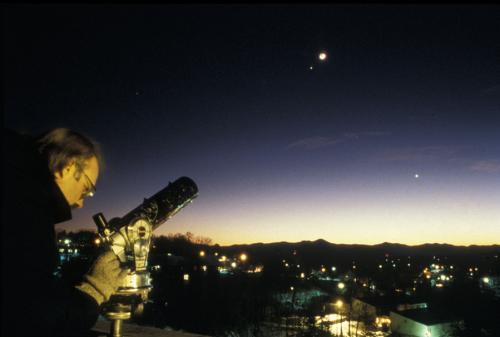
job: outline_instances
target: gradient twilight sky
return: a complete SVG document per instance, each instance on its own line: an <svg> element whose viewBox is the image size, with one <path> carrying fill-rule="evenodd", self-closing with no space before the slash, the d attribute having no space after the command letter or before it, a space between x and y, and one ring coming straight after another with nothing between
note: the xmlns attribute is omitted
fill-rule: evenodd
<svg viewBox="0 0 500 337"><path fill-rule="evenodd" d="M85 5L73 6L10 5L4 9L3 50L4 125L33 135L58 126L72 127L100 142L107 162L98 182L96 196L81 210L75 210L73 220L57 226L66 229L96 229L90 216L101 211L109 218L121 216L180 176L190 176L201 190L198 199L157 230L157 234L188 232L209 237L218 244L313 240L321 238L334 243L378 244L385 241L412 244L431 242L458 244L500 244L500 6L406 6L384 5L194 6ZM323 63L317 57L322 50L329 56Z"/></svg>

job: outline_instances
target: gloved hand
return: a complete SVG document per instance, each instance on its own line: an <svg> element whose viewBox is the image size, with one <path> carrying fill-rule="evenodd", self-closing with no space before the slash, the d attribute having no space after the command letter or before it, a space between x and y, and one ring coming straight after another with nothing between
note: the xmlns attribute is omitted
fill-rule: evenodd
<svg viewBox="0 0 500 337"><path fill-rule="evenodd" d="M75 287L79 290L86 293L94 298L99 305L105 301L109 300L110 296L114 294L119 286L122 285L124 279L129 271L120 267L120 262L117 256L110 250L109 250L99 256L87 274L84 275L82 283Z"/></svg>

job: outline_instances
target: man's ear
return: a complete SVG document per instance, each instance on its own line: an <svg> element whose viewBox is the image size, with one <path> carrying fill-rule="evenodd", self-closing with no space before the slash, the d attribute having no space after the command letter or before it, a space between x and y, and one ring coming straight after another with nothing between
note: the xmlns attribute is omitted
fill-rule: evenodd
<svg viewBox="0 0 500 337"><path fill-rule="evenodd" d="M72 160L59 171L54 174L54 175L56 178L57 179L62 179L66 177L67 175L72 173L72 171L74 171L76 163L74 160Z"/></svg>
<svg viewBox="0 0 500 337"><path fill-rule="evenodd" d="M63 170L58 171L54 172L54 177L57 181L58 180L62 179L63 175Z"/></svg>

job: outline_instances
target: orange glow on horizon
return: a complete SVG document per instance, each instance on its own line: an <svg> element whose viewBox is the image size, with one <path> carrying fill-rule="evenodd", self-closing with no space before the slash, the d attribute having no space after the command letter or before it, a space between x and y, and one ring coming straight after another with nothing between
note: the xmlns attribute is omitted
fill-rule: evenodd
<svg viewBox="0 0 500 337"><path fill-rule="evenodd" d="M293 191L288 187L281 187L266 191L230 196L200 198L156 230L154 235L164 235L190 232L197 236L210 238L213 244L225 246L235 244L314 241L319 239L338 244L356 244L375 245L388 242L415 246L430 243L450 244L459 246L500 244L500 210L497 206L499 199L492 196L484 200L480 191L468 190L467 196L451 187L447 189L437 185L416 193L409 192L393 187L379 191L375 183L373 190L362 188L349 182L344 182L351 189L343 190L343 186L312 187L308 190ZM90 205L86 209L75 211L73 220L56 227L74 231L78 228L96 231L96 227L91 220L91 216L102 209L95 210L98 205ZM104 210L108 219L126 213L129 207L124 208L112 207L113 212Z"/></svg>

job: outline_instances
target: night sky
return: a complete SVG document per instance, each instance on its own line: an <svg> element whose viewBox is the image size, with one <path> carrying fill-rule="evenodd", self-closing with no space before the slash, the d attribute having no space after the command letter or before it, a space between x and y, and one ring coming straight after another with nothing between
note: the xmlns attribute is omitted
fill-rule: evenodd
<svg viewBox="0 0 500 337"><path fill-rule="evenodd" d="M67 229L96 229L90 216L102 211L108 219L124 214L180 176L189 176L198 184L200 195L194 202L157 230L157 234L193 232L221 244L310 240L323 239L335 243L377 244L383 242L414 244L432 242L462 245L500 243L500 6L290 6L194 6L110 6L52 6L30 5L4 7L3 70L4 126L35 135L54 127L70 127L91 137L101 144L106 164L98 182L96 196L86 201L84 209L74 211L73 220L56 226ZM327 54L325 61L318 58L321 51Z"/></svg>

